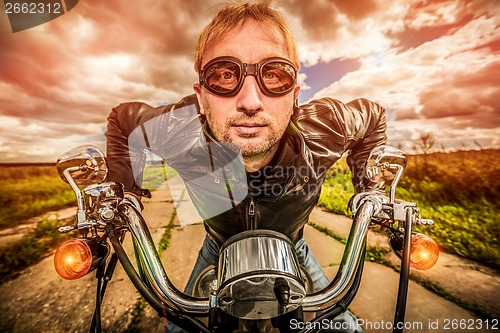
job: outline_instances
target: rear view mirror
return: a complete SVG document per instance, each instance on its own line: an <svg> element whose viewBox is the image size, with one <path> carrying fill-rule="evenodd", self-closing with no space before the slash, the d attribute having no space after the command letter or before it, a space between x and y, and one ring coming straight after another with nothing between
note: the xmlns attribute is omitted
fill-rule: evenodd
<svg viewBox="0 0 500 333"><path fill-rule="evenodd" d="M399 149L389 146L380 146L373 149L368 158L366 165L366 170L365 175L370 180L377 183L385 182L385 184L390 185L390 201L392 204L395 200L396 187L400 177L406 165L407 160L406 153Z"/></svg>
<svg viewBox="0 0 500 333"><path fill-rule="evenodd" d="M406 165L406 155L402 150L389 146L380 146L373 149L367 161L366 172L366 177L374 182L379 182L383 181L389 184L395 179L399 172L403 170Z"/></svg>
<svg viewBox="0 0 500 333"><path fill-rule="evenodd" d="M87 186L91 184L103 182L106 178L108 171L107 163L104 155L97 147L86 145L88 146L81 146L73 149L60 156L56 164L57 169L60 176L65 182L69 182L64 172L68 173L77 185Z"/></svg>

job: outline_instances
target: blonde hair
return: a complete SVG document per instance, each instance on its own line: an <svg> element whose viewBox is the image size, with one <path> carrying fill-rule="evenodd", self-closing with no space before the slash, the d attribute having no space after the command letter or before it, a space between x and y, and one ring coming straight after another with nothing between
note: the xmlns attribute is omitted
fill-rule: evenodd
<svg viewBox="0 0 500 333"><path fill-rule="evenodd" d="M291 61L298 70L300 64L295 41L288 24L283 15L275 9L270 6L272 0L266 0L256 3L227 3L221 8L213 19L205 28L200 35L196 44L194 64L195 70L199 73L201 70L202 58L205 51L221 38L231 29L242 25L249 20L252 20L266 24L276 29L281 33L283 40L286 45Z"/></svg>

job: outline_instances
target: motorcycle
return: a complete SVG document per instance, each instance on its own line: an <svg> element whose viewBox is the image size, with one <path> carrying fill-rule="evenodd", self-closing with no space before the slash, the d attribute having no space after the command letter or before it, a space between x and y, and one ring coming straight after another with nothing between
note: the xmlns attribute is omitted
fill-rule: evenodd
<svg viewBox="0 0 500 333"><path fill-rule="evenodd" d="M189 332L251 332L257 329L270 332L313 332L321 330L323 321L333 319L346 310L356 295L362 275L367 234L370 227L380 225L389 231L389 246L401 260L401 266L393 332L402 332L405 314L410 267L423 270L431 268L437 262L439 251L436 242L429 237L411 230L416 225L432 226L433 221L421 218L416 204L395 199L396 187L406 164L406 156L403 151L389 146L381 146L374 149L367 160L366 177L375 182L390 184L389 195L373 192L358 193L352 200L353 221L339 269L335 277L327 287L312 293L312 282L306 271L299 265L293 244L286 236L272 230L250 230L237 234L226 241L220 249L218 267L209 267L199 276L194 287L194 296L184 294L171 283L165 271L145 221L137 207L124 197L123 185L115 182L104 182L108 171L104 154L93 146L83 146L69 151L57 160L57 169L62 179L69 183L75 193L78 206L74 225L59 228L60 233L78 231L79 236L64 243L57 249L54 259L55 269L62 278L70 280L78 279L95 270L97 279L96 304L90 331L101 332L100 307L107 285L119 260L132 283L149 305L162 317ZM130 233L133 240L136 262L134 266L122 246L126 233ZM290 326L291 322L304 324Z"/></svg>

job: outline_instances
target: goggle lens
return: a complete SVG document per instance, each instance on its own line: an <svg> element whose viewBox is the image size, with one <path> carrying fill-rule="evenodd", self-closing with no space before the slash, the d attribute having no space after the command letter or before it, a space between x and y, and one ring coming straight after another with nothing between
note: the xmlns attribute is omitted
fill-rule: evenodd
<svg viewBox="0 0 500 333"><path fill-rule="evenodd" d="M267 90L277 94L288 93L295 83L295 69L290 65L286 63L275 61L276 62L271 62L265 65L261 68L261 80Z"/></svg>
<svg viewBox="0 0 500 333"><path fill-rule="evenodd" d="M241 88L246 75L255 75L259 86L262 92L269 96L282 96L287 94L292 90L296 83L296 70L293 65L285 59L277 58L273 58L265 59L259 63L255 64L248 64L240 62L238 59L230 57L220 57L209 62L202 70L200 74L200 84L204 85L208 90L217 95L224 96L233 96L237 94Z"/></svg>
<svg viewBox="0 0 500 333"><path fill-rule="evenodd" d="M219 92L224 94L232 91L237 88L240 78L241 71L239 66L234 63L221 61L213 64L205 70L206 84L215 92Z"/></svg>

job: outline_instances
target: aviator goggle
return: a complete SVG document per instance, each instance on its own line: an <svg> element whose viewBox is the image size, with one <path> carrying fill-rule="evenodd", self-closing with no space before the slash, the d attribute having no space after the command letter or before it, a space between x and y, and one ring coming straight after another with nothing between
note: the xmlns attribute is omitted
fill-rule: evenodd
<svg viewBox="0 0 500 333"><path fill-rule="evenodd" d="M251 75L255 76L257 83L263 93L268 96L283 96L291 92L296 84L297 71L291 62L284 58L276 57L266 58L258 63L252 64L242 63L239 59L228 56L215 58L207 63L202 69L199 74L199 79L200 85L202 85L213 94L227 97L234 96L241 90L246 76Z"/></svg>

